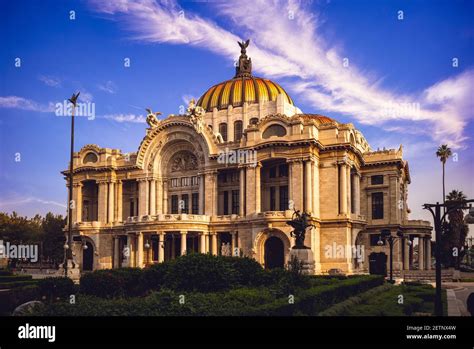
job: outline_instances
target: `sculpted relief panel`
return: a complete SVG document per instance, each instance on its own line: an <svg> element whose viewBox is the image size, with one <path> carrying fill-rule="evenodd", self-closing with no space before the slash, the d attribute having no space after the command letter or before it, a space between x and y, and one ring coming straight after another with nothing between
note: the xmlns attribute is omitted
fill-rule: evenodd
<svg viewBox="0 0 474 349"><path fill-rule="evenodd" d="M170 172L176 172L190 170L198 170L198 161L195 155L187 151L179 151L173 156L170 162Z"/></svg>

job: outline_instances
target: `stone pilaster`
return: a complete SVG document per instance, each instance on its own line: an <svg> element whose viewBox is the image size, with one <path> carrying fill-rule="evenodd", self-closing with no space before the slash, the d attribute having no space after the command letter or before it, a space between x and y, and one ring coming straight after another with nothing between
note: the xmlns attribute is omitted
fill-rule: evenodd
<svg viewBox="0 0 474 349"><path fill-rule="evenodd" d="M73 188L73 197L74 203L72 216L73 218L73 223L81 222L82 220L82 189L83 185L80 181L79 183L74 183Z"/></svg>
<svg viewBox="0 0 474 349"><path fill-rule="evenodd" d="M289 165L289 200L293 202L294 207L290 207L291 211L294 208L300 211L303 207L303 163L301 159L292 160L288 161Z"/></svg>
<svg viewBox="0 0 474 349"><path fill-rule="evenodd" d="M115 221L119 222L123 221L123 182L119 179L116 183L116 196L115 200L116 204L116 216Z"/></svg>
<svg viewBox="0 0 474 349"><path fill-rule="evenodd" d="M162 184L163 186L163 205L162 210L163 208L163 214L167 214L168 212L168 181L164 179Z"/></svg>
<svg viewBox="0 0 474 349"><path fill-rule="evenodd" d="M114 255L113 264L113 268L119 268L120 266L120 241L118 236L114 236L113 240L114 242L114 247L113 251Z"/></svg>
<svg viewBox="0 0 474 349"><path fill-rule="evenodd" d="M209 216L213 216L217 215L217 200L218 202L217 194L218 196L217 189L217 171L210 171L205 173L205 214Z"/></svg>
<svg viewBox="0 0 474 349"><path fill-rule="evenodd" d="M339 201L340 205L339 209L339 213L343 215L347 214L347 172L346 167L348 166L344 163L340 163L342 164L339 164Z"/></svg>
<svg viewBox="0 0 474 349"><path fill-rule="evenodd" d="M114 182L109 182L108 185L109 186L108 191L108 207L107 222L110 223L114 222L114 215L115 211L114 206L114 193L115 191L114 186Z"/></svg>
<svg viewBox="0 0 474 349"><path fill-rule="evenodd" d="M320 217L320 206L319 208L320 202L319 180L319 160L315 159L316 160L312 162L313 167L312 172L313 177L312 180L313 180L312 187L313 211L313 215L316 217ZM318 257L319 259L319 254Z"/></svg>
<svg viewBox="0 0 474 349"><path fill-rule="evenodd" d="M244 215L245 217L245 168L241 167L239 170L239 216L243 217Z"/></svg>
<svg viewBox="0 0 474 349"><path fill-rule="evenodd" d="M151 180L150 178L150 184L149 205L149 214L151 215L155 215L156 213L156 181L153 177Z"/></svg>
<svg viewBox="0 0 474 349"><path fill-rule="evenodd" d="M156 213L159 214L163 214L163 183L161 178L158 178L156 182L157 195L156 198Z"/></svg>
<svg viewBox="0 0 474 349"><path fill-rule="evenodd" d="M313 212L312 207L312 193L313 189L312 184L312 162L310 159L309 161L305 161L304 168L305 173L304 178L304 186L305 192L304 199L304 210L309 213L309 212Z"/></svg>
<svg viewBox="0 0 474 349"><path fill-rule="evenodd" d="M139 201L138 205L139 205L138 215L141 216L148 215L149 211L149 207L148 203L149 203L148 181L147 179L146 179L139 179Z"/></svg>
<svg viewBox="0 0 474 349"><path fill-rule="evenodd" d="M98 221L102 223L106 223L107 221L107 199L108 183L105 181L98 181L98 185L99 189L98 194Z"/></svg>

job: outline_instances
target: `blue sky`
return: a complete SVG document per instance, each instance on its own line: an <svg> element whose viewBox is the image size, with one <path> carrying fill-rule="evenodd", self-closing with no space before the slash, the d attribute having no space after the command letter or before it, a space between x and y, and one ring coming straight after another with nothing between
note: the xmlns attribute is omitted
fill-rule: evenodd
<svg viewBox="0 0 474 349"><path fill-rule="evenodd" d="M76 150L88 143L135 152L145 132L144 108L149 107L166 115L174 113L192 97L198 98L210 85L233 77L233 65L240 52L235 40L251 38L248 54L252 57L255 75L270 78L280 83L303 111L328 115L342 122L351 122L362 131L373 148L404 146L404 154L410 164L412 183L409 190L409 202L413 218L430 218L421 208L422 203L440 200L441 165L434 155L438 144L448 143L458 156L447 163L447 190L459 189L474 198L473 106L474 56L474 1L309 1L303 2L267 1L205 2L145 1L25 1L1 1L0 8L1 43L0 65L0 210L28 215L50 211L64 214L66 197L65 183L60 173L67 165L69 146L69 118L55 115L51 106L80 90L82 100L94 102L96 117L92 120L79 116L76 126ZM21 58L21 67L15 67L16 58ZM123 67L126 58L130 59L130 67ZM70 11L75 11L75 20L70 20ZM459 66L453 67L453 58L457 58Z"/></svg>

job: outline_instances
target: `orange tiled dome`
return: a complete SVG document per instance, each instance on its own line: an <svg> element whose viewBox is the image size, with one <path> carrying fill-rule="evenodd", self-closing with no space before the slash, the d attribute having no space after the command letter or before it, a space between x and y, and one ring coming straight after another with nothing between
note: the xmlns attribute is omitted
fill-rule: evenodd
<svg viewBox="0 0 474 349"><path fill-rule="evenodd" d="M207 111L212 111L215 107L218 109L226 109L230 104L234 107L242 106L243 102L252 103L256 103L268 101L275 101L278 94L282 94L284 99L289 103L293 104L292 99L280 85L267 79L250 76L238 76L230 80L225 81L215 85L210 88L202 95L197 104Z"/></svg>

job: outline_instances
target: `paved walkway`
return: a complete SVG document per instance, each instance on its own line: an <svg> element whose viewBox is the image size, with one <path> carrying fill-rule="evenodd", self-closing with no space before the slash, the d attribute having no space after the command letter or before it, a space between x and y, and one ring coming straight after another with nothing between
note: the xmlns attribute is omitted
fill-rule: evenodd
<svg viewBox="0 0 474 349"><path fill-rule="evenodd" d="M447 289L448 315L449 316L471 316L467 309L467 299L470 294L474 292L474 282L447 282L443 284L443 288Z"/></svg>

